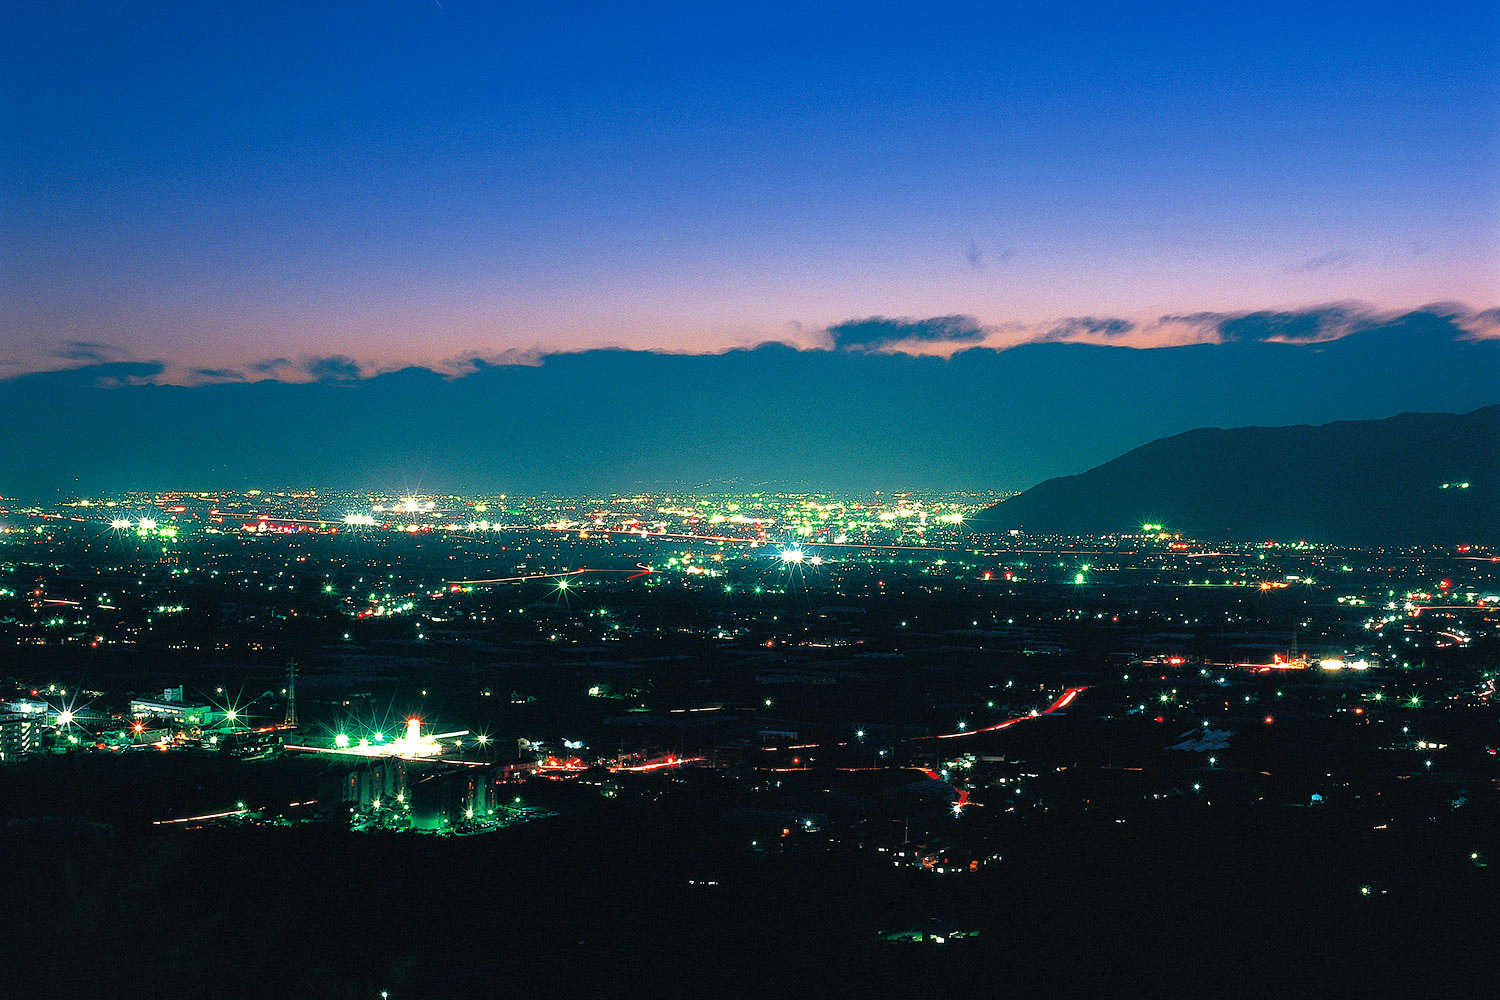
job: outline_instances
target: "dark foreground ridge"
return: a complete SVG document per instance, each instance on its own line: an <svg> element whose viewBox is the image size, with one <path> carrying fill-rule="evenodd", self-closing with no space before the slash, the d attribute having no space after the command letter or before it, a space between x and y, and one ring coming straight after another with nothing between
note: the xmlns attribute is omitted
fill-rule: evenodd
<svg viewBox="0 0 1500 1000"><path fill-rule="evenodd" d="M1375 421L1343 421L1319 426L1203 428L1152 442L1079 475L1050 479L977 515L970 526L979 531L1018 528L1049 533L1090 534L1130 531L1149 523L1201 537L1302 540L1333 544L1383 545L1470 542L1500 538L1500 406L1488 406L1466 414L1410 413Z"/></svg>

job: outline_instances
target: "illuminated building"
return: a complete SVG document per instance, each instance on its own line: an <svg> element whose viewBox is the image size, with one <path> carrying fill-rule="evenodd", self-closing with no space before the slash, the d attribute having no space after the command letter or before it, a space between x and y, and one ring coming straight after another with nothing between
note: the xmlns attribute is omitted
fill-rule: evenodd
<svg viewBox="0 0 1500 1000"><path fill-rule="evenodd" d="M457 830L469 824L484 821L496 807L493 776L486 771L467 770L427 775L410 786L411 816L411 829L430 832L447 832Z"/></svg>
<svg viewBox="0 0 1500 1000"><path fill-rule="evenodd" d="M41 751L41 740L45 722L45 715L37 713L0 714L0 762L13 761L23 756Z"/></svg>
<svg viewBox="0 0 1500 1000"><path fill-rule="evenodd" d="M130 702L130 715L136 719L159 719L187 726L204 726L224 718L224 713L206 704L185 702L183 695L183 687L164 689L160 698L132 698Z"/></svg>
<svg viewBox="0 0 1500 1000"><path fill-rule="evenodd" d="M344 779L341 798L343 802L350 804L359 812L371 812L383 809L400 810L405 799L406 783L406 770L400 759L381 759L350 771Z"/></svg>
<svg viewBox="0 0 1500 1000"><path fill-rule="evenodd" d="M504 778L500 768L449 769L440 764L418 763L387 757L364 762L342 776L339 800L355 815L361 827L444 833L458 832L494 821L498 800L495 785Z"/></svg>

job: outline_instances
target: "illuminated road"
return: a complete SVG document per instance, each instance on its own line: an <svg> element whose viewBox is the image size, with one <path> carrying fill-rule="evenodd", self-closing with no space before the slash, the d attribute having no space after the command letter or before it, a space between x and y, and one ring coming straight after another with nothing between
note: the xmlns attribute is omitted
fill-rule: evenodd
<svg viewBox="0 0 1500 1000"><path fill-rule="evenodd" d="M1051 705L1045 710L1014 718L993 725L971 730L966 729L944 734L938 734L932 737L920 737L924 739L948 739L973 736L978 734L1003 730L1030 719L1048 715L1066 708L1078 695L1088 688L1084 686L1068 689Z"/></svg>
<svg viewBox="0 0 1500 1000"><path fill-rule="evenodd" d="M648 772L680 767L689 763L701 762L706 759L700 756L687 758L669 757L663 760L637 765L620 765L610 766L609 770L614 773L631 772Z"/></svg>
<svg viewBox="0 0 1500 1000"><path fill-rule="evenodd" d="M633 569L604 569L582 568L568 571L533 574L500 578L456 580L444 581L448 586L474 586L508 584L550 579L557 580L589 574L627 574L626 582L655 572L651 567L638 563Z"/></svg>
<svg viewBox="0 0 1500 1000"><path fill-rule="evenodd" d="M195 816L151 821L157 826L205 822L233 816L246 816L267 811L272 807L264 806L250 808L239 806L233 809ZM310 807L317 804L317 799L303 802L289 802L286 808Z"/></svg>
<svg viewBox="0 0 1500 1000"><path fill-rule="evenodd" d="M1061 711L1070 705L1078 695L1087 690L1088 685L1066 689L1052 704L1042 711L1034 711L1025 715L1012 718L992 725L971 730L966 729L950 733L911 737L909 741L919 741L965 737L1007 729L1019 723ZM773 746L759 748L765 751L778 751L812 749L850 746L852 741L845 740L836 742L793 744L779 747ZM795 768L789 770L806 769Z"/></svg>

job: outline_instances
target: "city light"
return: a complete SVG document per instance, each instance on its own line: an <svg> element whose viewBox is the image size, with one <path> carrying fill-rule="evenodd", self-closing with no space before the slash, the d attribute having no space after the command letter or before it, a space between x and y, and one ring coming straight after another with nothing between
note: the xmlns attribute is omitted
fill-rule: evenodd
<svg viewBox="0 0 1500 1000"><path fill-rule="evenodd" d="M0 230L0 828L5 992L20 998L259 997L269 1000L618 997L868 998L1338 996L1483 997L1500 882L1500 4L511 4L423 0L372 4L12 4L0 18Z"/></svg>

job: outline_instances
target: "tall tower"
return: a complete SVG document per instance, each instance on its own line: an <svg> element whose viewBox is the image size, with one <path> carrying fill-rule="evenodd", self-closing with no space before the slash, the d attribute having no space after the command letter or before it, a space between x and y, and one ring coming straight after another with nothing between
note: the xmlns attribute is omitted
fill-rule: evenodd
<svg viewBox="0 0 1500 1000"><path fill-rule="evenodd" d="M286 691L287 697L283 728L298 728L295 692L295 659L289 660Z"/></svg>

